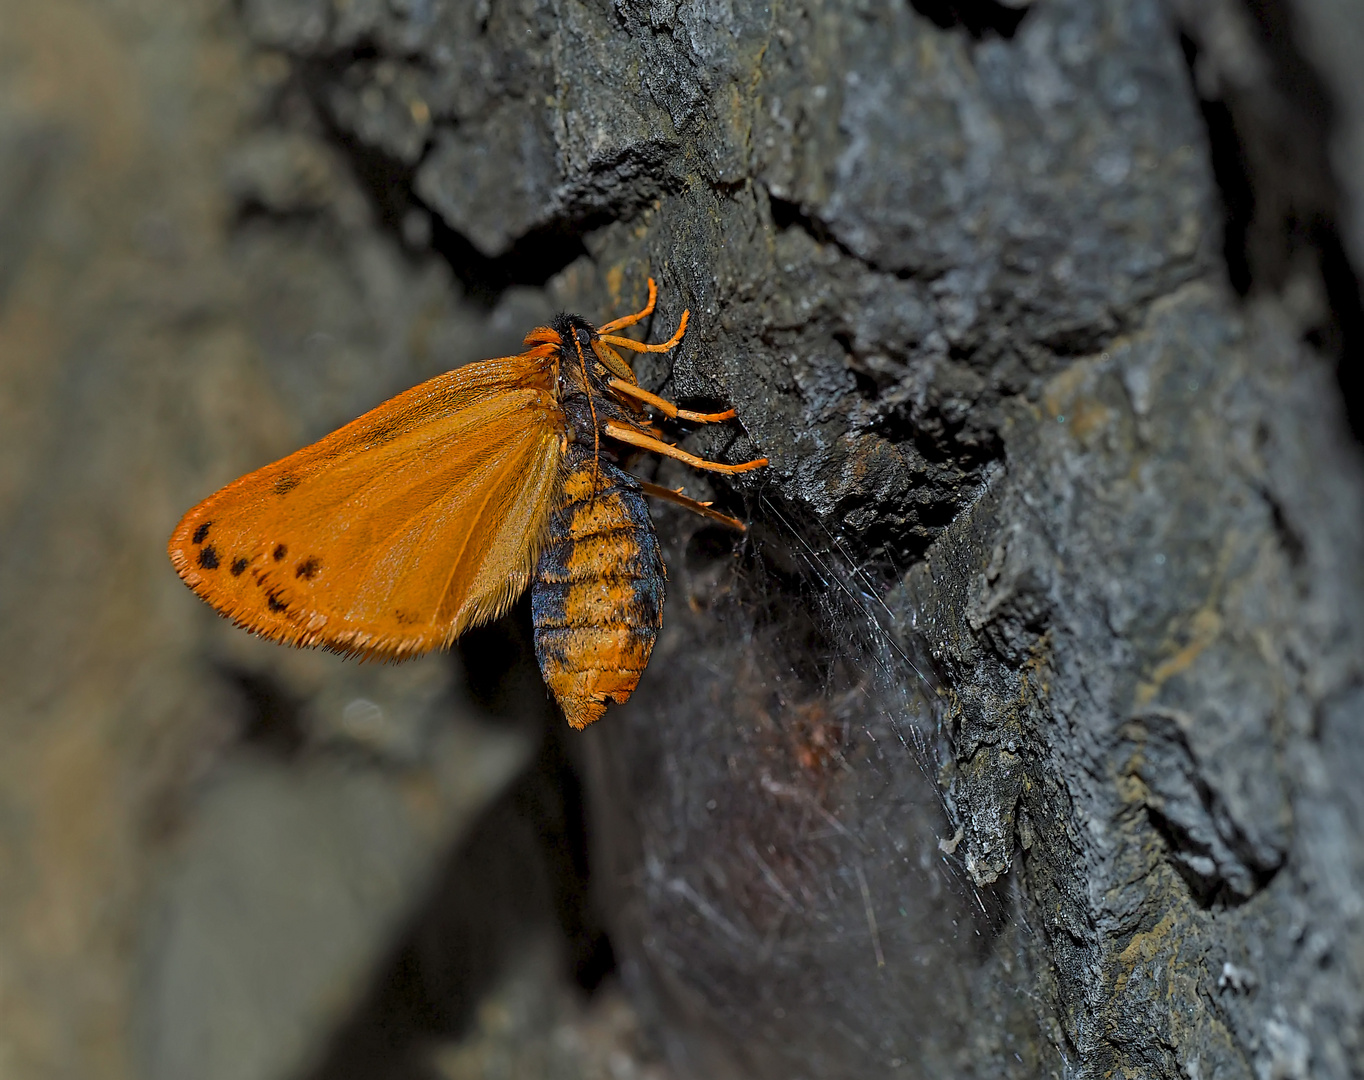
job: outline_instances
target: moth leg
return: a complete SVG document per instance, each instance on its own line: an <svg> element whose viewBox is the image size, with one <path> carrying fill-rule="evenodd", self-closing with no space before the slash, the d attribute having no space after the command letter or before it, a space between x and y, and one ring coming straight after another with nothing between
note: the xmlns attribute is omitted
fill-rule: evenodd
<svg viewBox="0 0 1364 1080"><path fill-rule="evenodd" d="M689 310L684 310L678 327L674 334L668 341L657 344L649 344L638 342L628 338L606 334L600 334L598 339L614 346L637 352L660 353L670 351L680 343L685 332L689 318Z"/></svg>
<svg viewBox="0 0 1364 1080"><path fill-rule="evenodd" d="M729 474L745 472L767 465L769 459L763 458L732 465L707 461L658 439L613 420L607 420L603 426L605 434L619 441L675 459L702 470Z"/></svg>
<svg viewBox="0 0 1364 1080"><path fill-rule="evenodd" d="M657 288L654 280L651 276L648 280L648 300L644 308L636 313L622 317L607 323L598 328L598 334L607 333L636 324L651 314L654 310L657 294Z"/></svg>
<svg viewBox="0 0 1364 1080"><path fill-rule="evenodd" d="M731 409L718 413L699 413L678 408L675 404L636 385L614 377L607 384L618 392L634 398L656 408L670 418L705 423L718 422L734 418L737 410Z"/></svg>
<svg viewBox="0 0 1364 1080"><path fill-rule="evenodd" d="M716 521L740 532L747 532L746 525L741 521L712 509L710 504L697 501L683 495L677 491L641 480L638 482L644 494L653 497L672 502L702 516Z"/></svg>

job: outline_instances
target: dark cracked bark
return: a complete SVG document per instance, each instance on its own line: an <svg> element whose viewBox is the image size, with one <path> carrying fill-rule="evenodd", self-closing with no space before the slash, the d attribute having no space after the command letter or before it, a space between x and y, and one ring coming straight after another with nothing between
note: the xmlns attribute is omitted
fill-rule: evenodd
<svg viewBox="0 0 1364 1080"><path fill-rule="evenodd" d="M657 513L670 574L664 633L638 696L586 736L598 832L598 875L627 978L697 1075L1347 1077L1361 1071L1359 731L1364 594L1359 453L1343 405L1360 301L1334 218L1341 212L1306 62L1287 37L1291 8L1225 4L1174 13L1154 0L736 5L243 0L242 15L257 41L294 57L280 116L312 110L367 184L385 227L447 261L468 294L492 304L512 285L547 286L555 302L596 319L638 303L650 272L661 280L654 336L692 310L685 348L638 364L643 384L686 401L734 403L742 425L692 433L687 445L726 461L766 454L772 467L725 485L658 468L754 522L742 543L665 508ZM243 189L269 209L272 189L258 176Z"/></svg>

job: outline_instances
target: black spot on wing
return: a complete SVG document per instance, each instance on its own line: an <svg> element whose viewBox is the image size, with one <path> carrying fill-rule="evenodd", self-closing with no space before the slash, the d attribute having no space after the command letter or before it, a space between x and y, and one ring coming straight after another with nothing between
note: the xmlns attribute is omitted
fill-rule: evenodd
<svg viewBox="0 0 1364 1080"><path fill-rule="evenodd" d="M219 565L219 559L216 550L212 545L201 548L198 557L199 566L205 569L216 569Z"/></svg>
<svg viewBox="0 0 1364 1080"><path fill-rule="evenodd" d="M249 560L244 557L240 557L231 564L230 572L234 577L239 576L243 573L249 564Z"/></svg>
<svg viewBox="0 0 1364 1080"><path fill-rule="evenodd" d="M273 489L277 495L284 495L296 488L301 482L297 476L285 475L280 477L275 481Z"/></svg>
<svg viewBox="0 0 1364 1080"><path fill-rule="evenodd" d="M295 572L297 577L307 580L313 579L321 568L321 560L315 556L310 556L308 559L298 565Z"/></svg>
<svg viewBox="0 0 1364 1080"><path fill-rule="evenodd" d="M193 544L201 544L207 536L213 521L203 521L196 529L192 537Z"/></svg>
<svg viewBox="0 0 1364 1080"><path fill-rule="evenodd" d="M283 561L287 555L287 546L283 544L278 544L273 552L273 559L277 562Z"/></svg>
<svg viewBox="0 0 1364 1080"><path fill-rule="evenodd" d="M281 601L272 594L267 596L267 605L270 611L280 613L287 611L287 604Z"/></svg>

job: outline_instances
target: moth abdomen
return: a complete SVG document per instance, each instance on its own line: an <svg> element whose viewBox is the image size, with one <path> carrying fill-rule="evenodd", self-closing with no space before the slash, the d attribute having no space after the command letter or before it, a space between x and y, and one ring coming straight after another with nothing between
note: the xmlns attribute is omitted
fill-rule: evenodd
<svg viewBox="0 0 1364 1080"><path fill-rule="evenodd" d="M654 528L638 484L615 465L594 458L585 449L571 453L560 503L553 513L532 585L532 609L537 657L544 679L560 703L570 724L580 729L600 716L609 700L623 704L637 686L661 626L665 573Z"/></svg>

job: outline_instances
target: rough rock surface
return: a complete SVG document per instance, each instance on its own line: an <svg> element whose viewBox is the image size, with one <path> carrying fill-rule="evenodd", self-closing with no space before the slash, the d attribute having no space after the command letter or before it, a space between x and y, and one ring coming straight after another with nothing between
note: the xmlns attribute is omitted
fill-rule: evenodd
<svg viewBox="0 0 1364 1080"><path fill-rule="evenodd" d="M561 301L589 313L629 306L650 269L663 279L662 327L690 306L694 329L672 364L643 365L646 382L680 396L734 402L745 432L697 432L694 444L717 456L769 455L773 467L732 486L756 527L736 552L707 531L662 513L671 540L669 625L638 703L588 735L619 947L700 1070L776 1076L954 1075L1347 1076L1359 1068L1358 826L1348 808L1349 742L1361 714L1361 472L1334 378L1302 336L1331 317L1290 301L1323 292L1314 270L1245 261L1264 289L1236 296L1210 132L1187 67L1207 27L1147 0L1051 1L1026 7L797 4L774 8L647 4L348 9L345 18L301 5L295 32L278 29L279 4L253 6L259 30L306 59L313 94L344 130L412 179L408 215L426 208L480 257L525 271L551 233L583 233L587 252L554 282ZM377 43L380 58L334 63L360 40ZM1284 179L1266 168L1248 179L1267 190Z"/></svg>
<svg viewBox="0 0 1364 1080"><path fill-rule="evenodd" d="M177 465L156 470L166 528L191 486L240 472L252 447L279 450L440 366L504 350L555 306L602 318L638 304L650 272L662 287L654 338L693 313L683 348L636 364L646 386L685 401L734 403L741 423L685 433L687 446L727 461L765 454L773 466L725 484L641 462L754 523L742 541L665 508L656 514L671 576L664 632L637 698L581 738L596 828L594 872L626 983L681 1070L714 1077L1349 1077L1364 1072L1359 733L1364 712L1364 481L1351 388L1360 338L1358 190L1349 178L1363 103L1344 55L1364 21L1344 3L813 0L794 4L245 0L220 16L254 43L226 66L253 73L235 134L216 141L227 240L149 323L159 350L203 356L167 430L135 463L178 446ZM31 246L29 207L66 150L61 132L6 119L0 186L0 238ZM192 648L325 697L325 679L200 632ZM13 551L70 535L35 496L5 504ZM118 351L61 400L99 416ZM379 759L432 770L433 741L385 736ZM148 209L145 259L174 259L178 233ZM10 570L0 597L21 611L35 594ZM182 687L180 653L141 684ZM197 707L191 686L161 702L158 717ZM32 704L72 729L89 709ZM164 895L195 895L192 858ZM152 846L131 824L116 831L130 849ZM20 265L0 250L0 291ZM419 679L393 699L427 701ZM118 926L135 923L132 885Z"/></svg>

